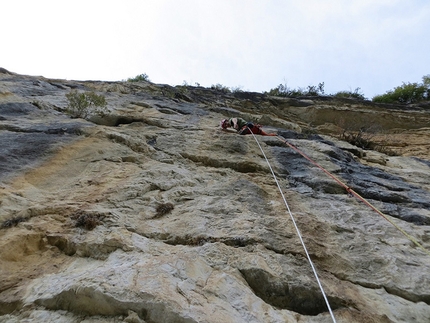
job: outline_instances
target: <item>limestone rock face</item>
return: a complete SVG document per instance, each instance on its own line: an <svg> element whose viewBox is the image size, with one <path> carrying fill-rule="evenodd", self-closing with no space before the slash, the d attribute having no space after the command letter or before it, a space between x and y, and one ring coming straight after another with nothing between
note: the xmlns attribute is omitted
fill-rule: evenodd
<svg viewBox="0 0 430 323"><path fill-rule="evenodd" d="M337 322L430 322L430 128L430 109L378 106L366 102L311 98L301 99L275 98L256 93L230 93L199 87L177 87L148 83L66 81L19 75L0 69L0 313L0 322L146 322L151 323L174 322L332 322L334 317ZM106 97L109 112L104 116L93 115L87 120L70 118L64 111L67 105L66 95L72 89L95 92ZM352 126L365 126L370 120L381 128L375 137L397 152L395 156L357 147L337 138L341 121ZM219 130L220 119L237 116L262 124L267 132L276 132L280 137L243 136ZM314 164L287 145L283 140L295 146L384 213L386 219L354 197ZM320 288L296 230L296 223L324 292ZM295 222L291 219L280 190L284 196Z"/></svg>

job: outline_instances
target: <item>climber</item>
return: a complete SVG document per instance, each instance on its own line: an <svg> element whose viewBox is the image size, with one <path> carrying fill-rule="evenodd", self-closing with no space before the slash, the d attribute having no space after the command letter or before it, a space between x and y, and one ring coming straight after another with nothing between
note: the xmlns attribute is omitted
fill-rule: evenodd
<svg viewBox="0 0 430 323"><path fill-rule="evenodd" d="M278 135L273 133L271 134L267 133L261 129L261 125L245 121L243 118L236 117L238 118L223 119L220 124L221 128L224 130L228 128L233 128L238 131L237 132L238 134L243 135L249 134L251 133L266 136L276 136Z"/></svg>

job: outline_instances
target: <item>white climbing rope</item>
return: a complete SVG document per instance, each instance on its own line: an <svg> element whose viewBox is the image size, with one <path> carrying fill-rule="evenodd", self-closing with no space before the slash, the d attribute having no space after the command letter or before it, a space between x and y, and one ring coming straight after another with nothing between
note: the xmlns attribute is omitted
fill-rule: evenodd
<svg viewBox="0 0 430 323"><path fill-rule="evenodd" d="M269 167L274 179L281 194L284 202L298 235L307 257L314 274L327 306L331 316L334 323L336 323L336 321L329 303L326 295L322 286L315 268L302 238L300 231L297 225L293 215L286 200L276 176L259 142L253 132L248 128L248 129L254 138L260 149Z"/></svg>

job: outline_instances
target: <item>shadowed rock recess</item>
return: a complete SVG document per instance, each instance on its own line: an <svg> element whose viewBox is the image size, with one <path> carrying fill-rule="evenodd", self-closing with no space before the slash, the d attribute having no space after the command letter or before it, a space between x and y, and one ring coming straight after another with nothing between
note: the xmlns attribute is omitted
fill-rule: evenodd
<svg viewBox="0 0 430 323"><path fill-rule="evenodd" d="M282 98L247 92L228 93L215 89L136 82L71 81L19 75L0 68L0 322L14 323L21 322L145 322L149 323L184 322L243 323L256 322L332 322L332 317L270 169L254 138L220 130L218 124L222 118L237 116L262 124L267 132L274 132L298 148L370 202L426 249L430 250L430 110L426 107L378 105L368 102L326 97ZM430 322L430 256L413 243L393 225L356 198L350 196L331 178L276 137L256 136L272 167L294 217L337 322ZM106 98L108 112L103 116L91 115L88 120L72 118L64 112L68 103L65 95L72 90L92 91ZM364 128L379 129L372 136L374 150L366 150L340 140L345 133Z"/></svg>

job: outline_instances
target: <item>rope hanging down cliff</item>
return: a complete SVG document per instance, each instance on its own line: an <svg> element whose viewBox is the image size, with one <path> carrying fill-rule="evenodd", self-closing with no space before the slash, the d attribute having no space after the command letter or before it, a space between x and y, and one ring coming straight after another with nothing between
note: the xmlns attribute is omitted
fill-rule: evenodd
<svg viewBox="0 0 430 323"><path fill-rule="evenodd" d="M350 194L356 197L364 203L390 223L404 235L412 242L428 255L430 256L430 251L426 249L413 237L401 228L393 221L386 215L379 210L368 201L335 176L309 157L299 149L290 143L282 137L278 135L277 138L286 144L291 148L320 169L337 182L341 186Z"/></svg>
<svg viewBox="0 0 430 323"><path fill-rule="evenodd" d="M299 229L297 225L293 215L286 200L279 183L273 170L263 150L254 133L248 127L248 129L254 138L262 153L270 169L274 179L280 192L289 214L291 218L297 233L305 252L316 279L325 301L331 316L334 323L336 323L336 321L329 303L326 295L322 286L315 268L306 247L303 240Z"/></svg>

